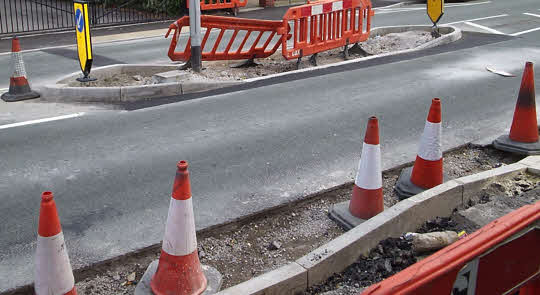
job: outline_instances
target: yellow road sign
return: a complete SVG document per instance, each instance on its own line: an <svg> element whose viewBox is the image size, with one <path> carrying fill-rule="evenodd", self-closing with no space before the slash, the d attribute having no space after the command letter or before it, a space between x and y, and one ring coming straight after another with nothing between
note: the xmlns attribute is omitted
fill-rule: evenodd
<svg viewBox="0 0 540 295"><path fill-rule="evenodd" d="M440 19L444 13L444 0L427 0L427 13L433 24L437 24L437 23Z"/></svg>
<svg viewBox="0 0 540 295"><path fill-rule="evenodd" d="M76 36L79 60L81 69L85 77L88 77L92 64L92 46L91 41L89 21L88 12L88 3L81 1L75 1L74 4L75 18L76 32Z"/></svg>

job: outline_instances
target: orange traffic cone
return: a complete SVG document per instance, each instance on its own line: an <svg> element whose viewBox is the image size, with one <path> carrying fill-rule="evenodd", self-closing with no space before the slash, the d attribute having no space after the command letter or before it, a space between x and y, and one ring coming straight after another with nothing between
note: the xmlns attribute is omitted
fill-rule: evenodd
<svg viewBox="0 0 540 295"><path fill-rule="evenodd" d="M190 187L189 175L187 162L181 160L177 165L177 169L167 220L159 264L156 260L150 265L137 287L134 294L179 295L194 295L203 293L204 291L217 291L221 284L221 276L216 270L206 266L201 266L198 255L194 215ZM212 278L211 290L207 289L207 278L205 274Z"/></svg>
<svg viewBox="0 0 540 295"><path fill-rule="evenodd" d="M381 159L381 154L379 142L379 134L378 121L376 117L372 117L369 119L362 150L362 153L357 174L353 188L352 198L349 206L349 210L353 216L363 219L368 219L383 211L384 207L383 200L382 180Z"/></svg>
<svg viewBox="0 0 540 295"><path fill-rule="evenodd" d="M65 244L63 235L55 203L51 192L44 192L42 196L39 220L37 246L35 261L35 281L34 288L37 295L63 294L76 295L77 293L74 284L74 278Z"/></svg>
<svg viewBox="0 0 540 295"><path fill-rule="evenodd" d="M368 123L357 173L350 202L343 202L333 206L329 214L332 219L346 229L351 229L364 221L378 214L384 210L382 183L381 154L379 140L379 134L378 119L375 117L370 117Z"/></svg>
<svg viewBox="0 0 540 295"><path fill-rule="evenodd" d="M12 69L12 75L10 79L10 84L9 91L1 96L1 99L7 102L12 102L17 101L37 98L40 96L38 93L31 90L29 83L26 77L26 72L22 56L19 40L16 36L12 40L12 57L11 61Z"/></svg>
<svg viewBox="0 0 540 295"><path fill-rule="evenodd" d="M403 169L396 185L396 191L400 199L404 199L417 194L425 190L436 186L443 183L443 164L441 140L442 135L441 120L441 102L439 98L434 98L431 105L424 130L422 135L419 150L413 168L409 168Z"/></svg>
<svg viewBox="0 0 540 295"><path fill-rule="evenodd" d="M532 62L527 62L525 66L520 89L509 135L504 135L496 139L493 143L494 147L498 149L524 155L535 155L540 154L540 148L535 101L534 71Z"/></svg>

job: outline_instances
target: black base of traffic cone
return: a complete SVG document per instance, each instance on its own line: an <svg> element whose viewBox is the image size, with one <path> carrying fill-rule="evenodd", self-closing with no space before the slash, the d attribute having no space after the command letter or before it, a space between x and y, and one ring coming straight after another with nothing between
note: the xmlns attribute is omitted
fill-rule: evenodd
<svg viewBox="0 0 540 295"><path fill-rule="evenodd" d="M31 99L39 98L40 94L34 91L30 91L22 94L18 94L4 93L0 98L6 102L13 102Z"/></svg>
<svg viewBox="0 0 540 295"><path fill-rule="evenodd" d="M418 186L411 182L411 176L413 167L403 168L395 186L395 190L399 199L402 200L406 199L420 193L428 189L426 189ZM443 172L443 183L449 180L448 175Z"/></svg>
<svg viewBox="0 0 540 295"><path fill-rule="evenodd" d="M508 135L503 135L493 141L493 145L496 149L522 155L540 155L540 141L532 143L526 143L514 141L510 139Z"/></svg>
<svg viewBox="0 0 540 295"><path fill-rule="evenodd" d="M412 170L413 166L402 170L400 175L397 181L395 186L395 190L400 200L403 200L425 191L426 189L420 187L412 183L410 179L411 179Z"/></svg>

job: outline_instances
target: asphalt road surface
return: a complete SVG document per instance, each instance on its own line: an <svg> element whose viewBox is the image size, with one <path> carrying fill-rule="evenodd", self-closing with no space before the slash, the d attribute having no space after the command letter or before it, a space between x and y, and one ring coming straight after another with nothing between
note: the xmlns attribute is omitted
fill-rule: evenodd
<svg viewBox="0 0 540 295"><path fill-rule="evenodd" d="M440 97L443 102L443 148L448 149L480 137L501 133L509 126L525 61L540 62L540 22L540 5L535 1L505 1L463 2L469 6L447 7L443 22L459 22L460 27L486 32L486 28L497 31L499 35L469 34L454 47L439 48L426 55L411 55L404 59L372 64L349 66L340 71L327 72L295 80L284 78L281 83L137 110L89 114L64 120L0 129L0 246L0 291L31 283L33 273L33 261L40 193L51 189L55 194L72 265L77 268L161 242L176 164L180 160L189 160L197 228L204 228L303 197L311 193L351 181L355 175L368 116L377 115L380 120L383 168L414 160L431 98ZM100 45L95 51L113 61L134 62L132 54L140 61L164 60L166 42L152 39ZM25 57L35 79L77 70L73 60L45 51L28 52ZM425 24L427 19L421 9L389 9L380 11L374 25ZM514 73L518 77L506 78L485 71L486 65ZM4 68L5 60L2 55L0 68Z"/></svg>

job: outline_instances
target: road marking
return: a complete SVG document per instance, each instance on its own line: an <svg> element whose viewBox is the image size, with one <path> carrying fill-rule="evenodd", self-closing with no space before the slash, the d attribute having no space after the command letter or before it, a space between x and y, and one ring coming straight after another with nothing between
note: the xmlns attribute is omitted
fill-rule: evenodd
<svg viewBox="0 0 540 295"><path fill-rule="evenodd" d="M476 24L477 23L468 22L464 22L465 24L482 29L484 30L495 34L506 35L506 34L494 29L492 29L488 27Z"/></svg>
<svg viewBox="0 0 540 295"><path fill-rule="evenodd" d="M389 8L381 7L379 12L376 14L385 14L402 12L415 11L424 10L427 8L423 7L417 7L407 8L403 7L397 8ZM485 2L469 3L463 3L451 4L445 5L445 8L462 7L468 6L479 5L488 4L492 2L493 1L483 1Z"/></svg>
<svg viewBox="0 0 540 295"><path fill-rule="evenodd" d="M511 34L510 36L520 36L520 35L536 31L539 31L540 29L540 27L532 29L531 29L524 31Z"/></svg>
<svg viewBox="0 0 540 295"><path fill-rule="evenodd" d="M524 13L522 14L532 16L540 18L540 15L536 14L528 13Z"/></svg>
<svg viewBox="0 0 540 295"><path fill-rule="evenodd" d="M373 8L373 10L381 10L393 8L397 6L400 6L404 4L402 3L394 3L396 4L387 5L389 6L379 7Z"/></svg>
<svg viewBox="0 0 540 295"><path fill-rule="evenodd" d="M84 112L79 112L81 113L77 113L73 114L54 117L35 120L21 122L4 125L0 125L0 130L2 129L6 129L16 127L29 125L42 123L47 122L62 120L72 118L79 117L85 114Z"/></svg>
<svg viewBox="0 0 540 295"><path fill-rule="evenodd" d="M507 14L502 14L500 15L490 16L486 17L471 19L459 21L447 23L442 25L449 25L461 23L468 22L483 20L496 18L505 17L509 15Z"/></svg>

